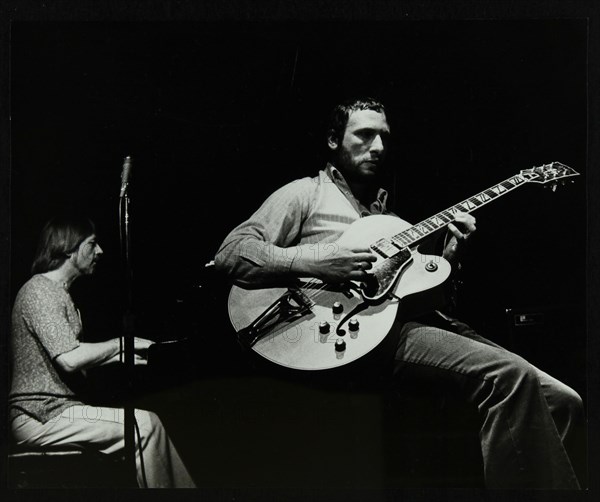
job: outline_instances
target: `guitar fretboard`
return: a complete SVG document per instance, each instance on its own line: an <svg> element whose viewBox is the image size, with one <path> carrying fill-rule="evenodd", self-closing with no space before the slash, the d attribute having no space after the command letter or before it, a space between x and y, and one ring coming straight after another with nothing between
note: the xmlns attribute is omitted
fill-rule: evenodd
<svg viewBox="0 0 600 502"><path fill-rule="evenodd" d="M390 238L382 238L370 247L385 258L393 256L401 249L413 245L439 229L443 228L455 220L455 216L457 212L469 213L508 193L528 181L525 174L517 174L461 202L450 207Z"/></svg>

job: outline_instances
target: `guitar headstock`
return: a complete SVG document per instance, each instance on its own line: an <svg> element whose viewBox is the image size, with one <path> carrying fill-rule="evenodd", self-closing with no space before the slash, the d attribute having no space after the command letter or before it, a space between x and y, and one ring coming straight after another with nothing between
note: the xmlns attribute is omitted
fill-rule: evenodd
<svg viewBox="0 0 600 502"><path fill-rule="evenodd" d="M546 185L550 185L554 191L559 182L563 184L565 183L565 179L571 177L579 175L579 173L567 166L559 162L552 162L552 163L520 171L521 176L528 182L538 183Z"/></svg>

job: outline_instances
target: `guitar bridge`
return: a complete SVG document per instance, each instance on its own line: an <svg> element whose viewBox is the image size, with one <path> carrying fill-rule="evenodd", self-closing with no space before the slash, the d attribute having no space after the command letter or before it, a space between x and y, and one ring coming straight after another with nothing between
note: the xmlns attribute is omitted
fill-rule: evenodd
<svg viewBox="0 0 600 502"><path fill-rule="evenodd" d="M296 308L302 308L306 310L310 310L314 306L315 302L308 297L305 293L298 288L294 287L289 289L283 296L282 299L285 297L288 308L292 309ZM293 307L289 302L292 298L296 303L297 307Z"/></svg>

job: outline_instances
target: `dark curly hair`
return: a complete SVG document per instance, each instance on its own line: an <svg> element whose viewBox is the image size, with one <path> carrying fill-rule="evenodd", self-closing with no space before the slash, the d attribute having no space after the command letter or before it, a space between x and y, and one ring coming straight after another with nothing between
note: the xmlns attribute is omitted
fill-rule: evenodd
<svg viewBox="0 0 600 502"><path fill-rule="evenodd" d="M339 104L334 108L330 116L327 129L327 139L332 138L336 139L338 143L341 143L351 112L362 110L372 110L381 113L385 113L385 107L381 102L374 98L366 97L364 98L356 98L350 99Z"/></svg>

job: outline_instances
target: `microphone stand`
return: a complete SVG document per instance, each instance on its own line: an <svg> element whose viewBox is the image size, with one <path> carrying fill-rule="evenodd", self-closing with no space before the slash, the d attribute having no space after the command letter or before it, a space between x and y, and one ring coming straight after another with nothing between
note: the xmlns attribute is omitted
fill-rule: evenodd
<svg viewBox="0 0 600 502"><path fill-rule="evenodd" d="M127 479L136 480L135 445L135 422L134 409L131 399L133 392L134 370L134 336L133 313L133 297L132 293L133 285L132 276L130 218L130 200L128 189L129 172L131 165L131 159L128 155L124 161L121 192L119 199L119 218L120 238L125 287L123 323L123 335L121 339L121 358L124 354L127 395L124 405L124 420L125 464L128 475Z"/></svg>

